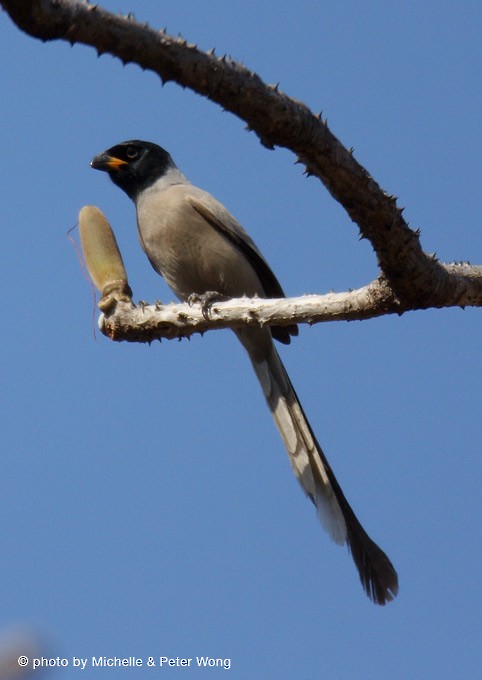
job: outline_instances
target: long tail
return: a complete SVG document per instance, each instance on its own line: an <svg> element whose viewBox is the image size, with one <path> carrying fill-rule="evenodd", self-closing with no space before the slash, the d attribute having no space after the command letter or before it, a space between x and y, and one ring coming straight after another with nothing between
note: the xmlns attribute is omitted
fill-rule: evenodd
<svg viewBox="0 0 482 680"><path fill-rule="evenodd" d="M304 491L314 504L321 523L336 543L341 544L347 543L358 571L362 585L369 597L377 604L383 605L394 599L398 591L398 579L395 569L387 556L370 538L361 525L346 498L314 434L280 358L272 342L270 351L259 352L259 345L253 350L252 336L249 338L238 332L238 337L246 348L274 419L286 447L292 468Z"/></svg>

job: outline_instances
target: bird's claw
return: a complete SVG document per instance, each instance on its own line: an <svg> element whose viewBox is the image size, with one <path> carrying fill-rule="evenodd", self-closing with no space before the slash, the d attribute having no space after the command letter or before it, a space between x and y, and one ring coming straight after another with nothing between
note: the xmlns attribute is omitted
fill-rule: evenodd
<svg viewBox="0 0 482 680"><path fill-rule="evenodd" d="M207 291L203 294L193 293L188 297L188 303L191 307L195 304L199 304L201 307L202 315L207 321L209 318L211 308L214 303L222 301L229 299L228 297L216 291Z"/></svg>

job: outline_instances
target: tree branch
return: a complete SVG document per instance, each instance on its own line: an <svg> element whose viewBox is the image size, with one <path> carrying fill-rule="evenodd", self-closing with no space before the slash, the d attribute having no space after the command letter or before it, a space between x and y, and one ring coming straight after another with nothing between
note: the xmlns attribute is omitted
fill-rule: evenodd
<svg viewBox="0 0 482 680"><path fill-rule="evenodd" d="M120 297L114 293L103 298L100 305L104 312L99 321L99 327L104 334L116 341L149 342L155 339L189 337L193 334L221 328L236 328L248 325L285 325L294 323L307 323L311 325L322 322L362 320L388 314L398 314L423 308L400 303L385 278L381 277L370 284L354 291L321 295L307 295L295 298L283 299L240 298L214 303L205 317L200 305L178 304L160 305L135 304L126 301L125 294L122 290ZM475 302L473 298L474 291L466 287L466 265L451 265L454 277L459 277L461 285L456 303L462 307L471 304L482 305L482 294ZM482 267L479 267L478 278L482 278ZM451 306L453 302L449 301L444 306Z"/></svg>
<svg viewBox="0 0 482 680"><path fill-rule="evenodd" d="M95 5L64 0L0 0L1 4L20 28L31 35L44 40L64 39L74 44L78 42L95 47L100 55L107 52L117 57L124 63L133 62L158 74L163 83L172 80L210 99L246 121L248 129L254 130L265 147L281 146L292 150L306 167L308 174L316 175L359 227L362 238L369 239L376 253L379 265L399 304L406 309L447 306L447 301L454 305L480 304L482 284L479 268L444 266L422 250L418 232L409 228L394 197L385 193L353 156L330 131L325 121L311 112L308 107L279 91L277 86L267 85L254 73L227 57L217 57L213 51L205 53L183 40L139 24L130 16L116 16Z"/></svg>

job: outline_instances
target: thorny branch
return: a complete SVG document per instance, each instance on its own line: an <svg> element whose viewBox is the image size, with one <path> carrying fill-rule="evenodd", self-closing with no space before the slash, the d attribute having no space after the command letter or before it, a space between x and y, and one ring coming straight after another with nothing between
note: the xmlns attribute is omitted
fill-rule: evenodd
<svg viewBox="0 0 482 680"><path fill-rule="evenodd" d="M401 314L419 307L401 304L396 297L382 275L375 282L353 291L320 295L305 295L297 298L279 299L243 298L214 303L207 312L197 304L191 306L187 303L163 305L158 302L153 306L140 303L136 306L126 297L124 292L114 290L103 298L100 305L104 312L99 321L100 330L114 341L149 342L155 339L189 337L193 334L221 328L234 328L249 325L283 325L295 323L306 323L312 325L319 322L361 320L389 314ZM465 276L466 265L451 265L454 275ZM452 306L448 303L442 306Z"/></svg>
<svg viewBox="0 0 482 680"><path fill-rule="evenodd" d="M431 307L482 305L482 267L455 264L443 265L435 257L422 252L418 231L409 228L394 197L387 194L330 131L325 121L310 111L306 105L285 95L276 86L266 84L254 73L226 56L219 57L212 51L206 53L181 38L175 38L135 21L131 15L116 16L93 4L68 0L0 0L2 6L20 29L44 41L60 39L93 46L99 54L110 53L125 63L132 62L159 75L163 83L171 80L208 98L245 121L248 129L254 131L266 147L283 146L293 151L308 173L317 176L359 227L361 237L369 239L374 249L382 274L378 280L361 290L383 290L381 305L377 294L365 297L362 309L356 306L344 317L333 311L331 318L367 318L384 314ZM309 313L307 318L298 317L295 312L300 307L294 306L292 320L313 322L326 319L322 310L319 316ZM285 312L270 318L271 322L284 323ZM344 294L351 305L359 291ZM276 303L257 300L253 304L269 307ZM204 321L211 328L217 323ZM262 315L257 322L267 322ZM229 325L238 323L233 317Z"/></svg>

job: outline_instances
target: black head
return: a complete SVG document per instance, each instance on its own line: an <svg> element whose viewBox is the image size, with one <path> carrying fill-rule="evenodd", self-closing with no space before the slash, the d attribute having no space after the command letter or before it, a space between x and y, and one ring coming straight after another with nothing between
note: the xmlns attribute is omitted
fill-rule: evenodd
<svg viewBox="0 0 482 680"><path fill-rule="evenodd" d="M90 164L92 168L107 172L113 182L126 192L134 202L140 193L165 174L168 169L175 167L171 157L168 152L154 143L138 140L130 140L114 146L94 157Z"/></svg>

